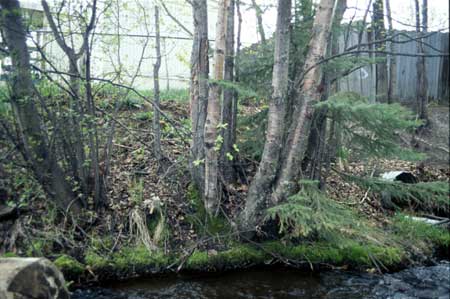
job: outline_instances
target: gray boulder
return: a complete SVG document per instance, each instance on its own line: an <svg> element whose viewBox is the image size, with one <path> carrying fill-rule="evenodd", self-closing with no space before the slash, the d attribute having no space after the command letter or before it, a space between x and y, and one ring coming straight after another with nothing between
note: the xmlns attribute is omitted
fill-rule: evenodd
<svg viewBox="0 0 450 299"><path fill-rule="evenodd" d="M64 278L61 272L48 260L44 258L0 258L0 299L70 299L70 295L66 288Z"/></svg>

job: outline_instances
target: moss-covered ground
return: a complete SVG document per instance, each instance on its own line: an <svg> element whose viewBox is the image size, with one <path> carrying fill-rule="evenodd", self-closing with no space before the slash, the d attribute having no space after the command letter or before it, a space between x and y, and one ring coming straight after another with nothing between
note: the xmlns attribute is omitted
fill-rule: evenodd
<svg viewBox="0 0 450 299"><path fill-rule="evenodd" d="M254 266L281 264L308 270L343 268L362 270L377 269L386 271L405 267L417 260L419 252L429 257L433 257L433 253L447 254L450 247L450 235L447 229L442 228L411 220L404 215L400 214L391 219L391 224L386 228L386 232L392 240L392 245L380 244L376 242L364 243L352 240L342 241L308 241L289 242L281 241L269 241L261 243L239 243L232 240L223 250L206 250L195 249L187 254L180 251L167 254L161 251L150 252L144 245L123 247L111 254L102 254L95 248L89 248L85 253L84 259L79 261L66 255L62 255L56 259L55 263L67 277L72 278L76 277L88 280L121 279L142 275L171 272L179 270L184 271L198 272L221 271L246 268Z"/></svg>

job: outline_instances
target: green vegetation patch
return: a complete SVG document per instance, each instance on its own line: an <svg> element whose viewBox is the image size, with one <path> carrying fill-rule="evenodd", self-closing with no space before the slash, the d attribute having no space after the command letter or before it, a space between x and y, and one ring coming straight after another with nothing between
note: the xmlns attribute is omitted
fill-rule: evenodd
<svg viewBox="0 0 450 299"><path fill-rule="evenodd" d="M220 215L216 216L211 216L207 213L202 199L196 187L192 184L188 186L187 196L190 206L191 212L186 218L187 222L191 223L194 227L197 233L201 235L205 235L214 237L219 235L223 236L231 232L231 227L228 222L224 217Z"/></svg>
<svg viewBox="0 0 450 299"><path fill-rule="evenodd" d="M348 265L355 268L368 267L373 266L377 262L381 263L386 266L393 266L400 263L404 257L401 248L394 246L370 245L359 243L355 241L349 241L342 244L331 242L310 242L303 244L286 246L279 242L272 242L264 244L263 248L266 252L270 252L274 256L279 255L281 258L291 260L294 262L307 262L313 264L329 264L337 266Z"/></svg>
<svg viewBox="0 0 450 299"><path fill-rule="evenodd" d="M412 219L403 214L398 214L393 218L392 229L393 234L406 248L419 248L423 251L430 251L434 248L440 249L448 252L450 248L450 233L448 229L443 228L418 221Z"/></svg>
<svg viewBox="0 0 450 299"><path fill-rule="evenodd" d="M160 268L168 265L170 261L170 257L159 251L151 252L143 246L139 246L135 247L124 247L119 251L113 254L112 261L114 266L122 270L132 270L150 268Z"/></svg>
<svg viewBox="0 0 450 299"><path fill-rule="evenodd" d="M262 264L267 257L264 252L252 246L239 244L234 246L227 250L218 252L214 250L206 251L195 251L188 259L186 263L186 269L189 270L203 271L216 270L221 270L244 267L254 264Z"/></svg>
<svg viewBox="0 0 450 299"><path fill-rule="evenodd" d="M2 255L0 255L0 257L5 258L9 258L18 257L18 255L16 253L12 252L6 252Z"/></svg>
<svg viewBox="0 0 450 299"><path fill-rule="evenodd" d="M430 212L437 211L445 213L450 213L450 206L449 187L448 182L441 181L421 182L414 184L408 184L396 181L389 181L373 178L364 178L348 175L343 176L348 180L354 182L363 188L370 189L371 193L380 196L383 192L388 194L399 204L403 206L415 206L419 209Z"/></svg>
<svg viewBox="0 0 450 299"><path fill-rule="evenodd" d="M55 266L63 272L66 277L68 276L71 277L75 277L79 276L84 273L85 269L85 266L74 258L70 256L66 255L60 255L54 262Z"/></svg>
<svg viewBox="0 0 450 299"><path fill-rule="evenodd" d="M153 271L157 272L168 266L173 260L171 256L167 255L160 251L155 251L151 252L145 247L141 245L133 247L123 247L118 251L110 255L102 255L94 251L88 251L85 257L85 261L88 266L97 273L104 271L111 272L117 271L121 275L126 276L132 273L139 272Z"/></svg>
<svg viewBox="0 0 450 299"><path fill-rule="evenodd" d="M401 248L392 246L387 246L367 245L356 242L348 243L343 246L339 244L323 242L299 244L301 245L284 244L278 241L272 241L255 246L238 244L227 250L219 252L213 251L196 251L188 258L185 268L192 271L216 271L264 264L270 261L277 260L284 261L288 260L294 264L308 263L312 265L327 264L337 266L347 265L356 268L371 267L380 264L386 267L400 264L404 260L404 255Z"/></svg>

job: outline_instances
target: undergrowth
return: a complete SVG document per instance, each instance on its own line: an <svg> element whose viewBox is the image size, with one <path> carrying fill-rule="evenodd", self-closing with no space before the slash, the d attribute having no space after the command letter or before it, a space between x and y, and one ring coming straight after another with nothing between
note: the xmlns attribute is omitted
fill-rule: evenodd
<svg viewBox="0 0 450 299"><path fill-rule="evenodd" d="M398 205L402 207L414 207L424 211L433 212L441 212L445 214L449 213L450 206L449 187L448 182L441 181L421 182L414 184L408 184L397 181L390 181L374 178L364 178L348 175L343 175L346 179L370 191L374 195L379 196L383 194L389 194L390 197L394 199L393 204L397 203L397 208L401 208Z"/></svg>
<svg viewBox="0 0 450 299"><path fill-rule="evenodd" d="M420 249L420 251L429 252L436 248L437 249L447 253L450 248L450 233L448 229L433 225L428 224L420 221L414 220L409 216L401 213L398 213L392 220L391 232L396 239L406 248L415 250Z"/></svg>
<svg viewBox="0 0 450 299"><path fill-rule="evenodd" d="M369 239L380 243L384 242L384 236L378 229L369 224L369 222L358 215L357 212L329 198L323 191L319 190L319 183L315 181L304 180L300 182L301 190L296 194L288 198L286 202L268 209L267 218L269 219L278 220L280 232L289 238L312 237L319 240L352 239L366 241Z"/></svg>

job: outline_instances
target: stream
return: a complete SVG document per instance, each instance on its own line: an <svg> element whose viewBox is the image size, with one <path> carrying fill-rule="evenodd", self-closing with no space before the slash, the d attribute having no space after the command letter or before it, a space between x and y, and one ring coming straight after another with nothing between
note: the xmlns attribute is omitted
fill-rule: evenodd
<svg viewBox="0 0 450 299"><path fill-rule="evenodd" d="M249 298L268 299L314 298L333 299L376 299L380 298L403 299L412 298L435 299L450 299L450 263L442 262L435 266L410 268L396 273L381 275L342 271L331 271L319 273L307 273L288 269L252 270L229 272L218 274L190 275L181 275L173 277L165 277L138 279L111 284L102 288L82 289L77 290L72 294L73 299L167 299L171 298L178 299L198 298L213 299L245 299Z"/></svg>

